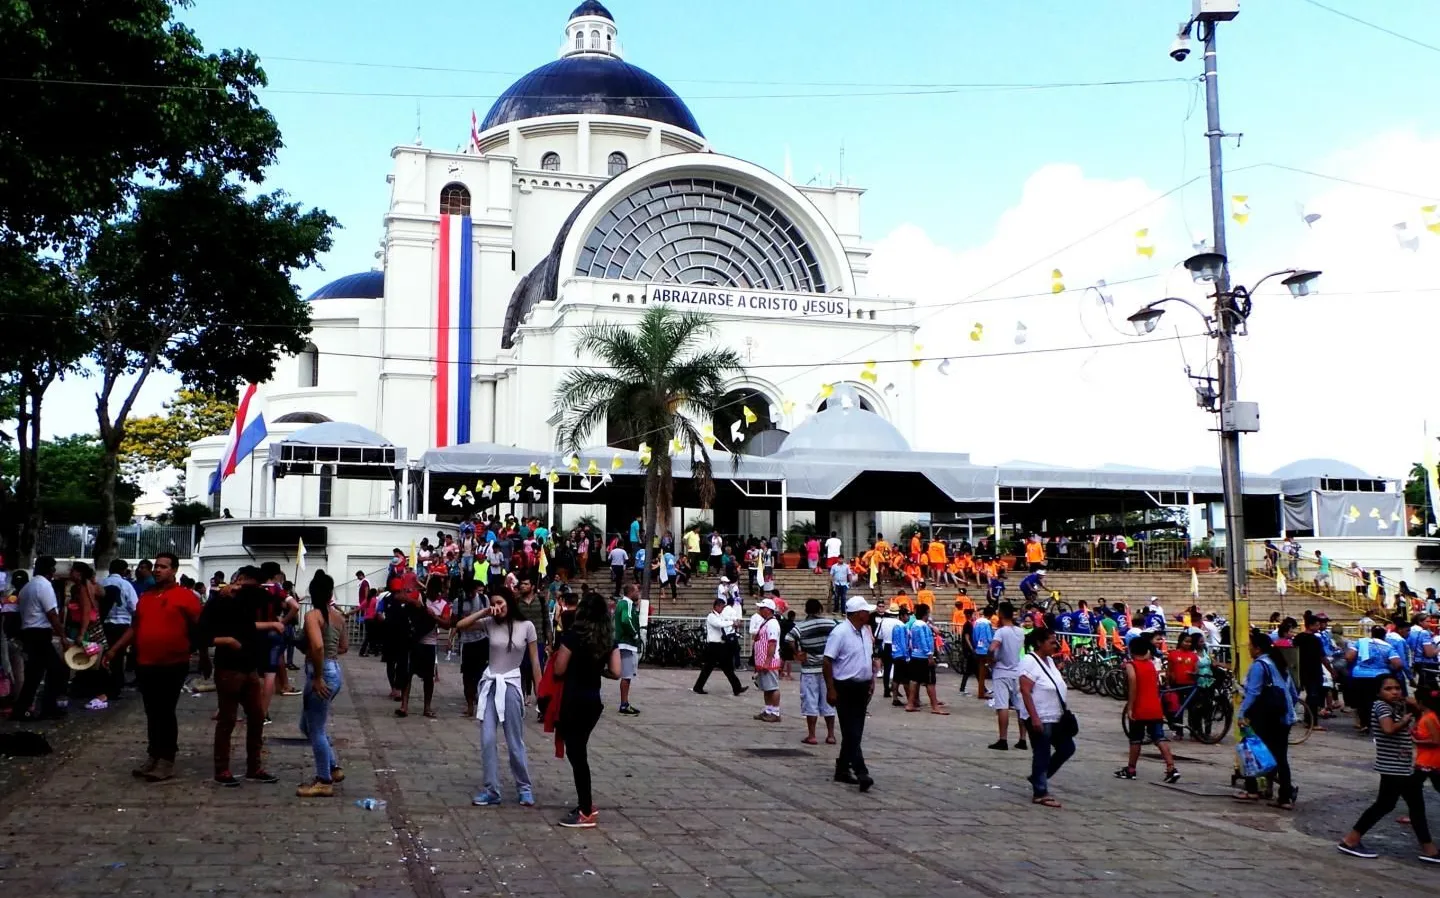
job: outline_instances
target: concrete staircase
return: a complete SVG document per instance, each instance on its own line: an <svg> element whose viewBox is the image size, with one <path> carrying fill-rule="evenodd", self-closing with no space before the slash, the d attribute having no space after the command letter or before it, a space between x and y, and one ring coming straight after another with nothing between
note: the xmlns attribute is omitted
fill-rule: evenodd
<svg viewBox="0 0 1440 898"><path fill-rule="evenodd" d="M1109 571L1087 572L1052 571L1046 576L1047 584L1061 592L1063 600L1073 606L1083 599L1091 605L1120 601L1133 608L1157 596L1168 614L1176 614L1191 603L1189 571ZM1305 610L1324 611L1336 622L1353 623L1360 615L1344 601L1314 594L1308 587L1290 583L1287 597L1277 595L1270 580L1252 575L1250 613L1252 621L1263 622L1275 611L1299 619ZM677 598L671 600L668 587L652 586L652 616L702 617L710 611L718 579L700 576L677 590ZM775 583L791 608L802 614L806 599L816 598L828 604L828 578L806 570L776 570ZM1197 575L1201 591L1197 603L1202 611L1229 616L1229 602L1224 573L1213 571ZM937 591L937 620L948 621L956 590L949 586ZM1023 573L1016 571L1007 578L1007 598L1020 603L1018 584ZM892 596L899 584L882 581L875 595ZM983 596L983 588L969 587L971 597ZM864 594L868 591L863 584L853 592ZM747 595L747 609L753 604L742 585L742 593Z"/></svg>

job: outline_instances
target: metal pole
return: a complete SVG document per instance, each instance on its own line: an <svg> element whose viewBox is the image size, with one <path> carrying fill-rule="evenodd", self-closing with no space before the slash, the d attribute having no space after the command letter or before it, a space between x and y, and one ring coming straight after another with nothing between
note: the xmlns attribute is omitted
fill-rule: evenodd
<svg viewBox="0 0 1440 898"><path fill-rule="evenodd" d="M428 467L423 470L422 514L428 516L430 513L430 485L431 473Z"/></svg>
<svg viewBox="0 0 1440 898"><path fill-rule="evenodd" d="M547 512L546 527L553 533L556 527L555 520L555 485L549 481L547 477Z"/></svg>
<svg viewBox="0 0 1440 898"><path fill-rule="evenodd" d="M788 480L783 478L780 482L780 531L783 547L783 541L789 529L788 492Z"/></svg>

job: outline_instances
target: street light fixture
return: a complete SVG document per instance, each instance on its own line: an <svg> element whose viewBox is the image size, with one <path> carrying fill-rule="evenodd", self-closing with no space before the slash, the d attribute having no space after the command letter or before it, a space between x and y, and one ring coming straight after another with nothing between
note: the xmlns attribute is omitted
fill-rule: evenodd
<svg viewBox="0 0 1440 898"><path fill-rule="evenodd" d="M1138 336L1144 336L1152 332L1163 315L1163 311L1152 306L1146 306L1127 318L1134 328Z"/></svg>
<svg viewBox="0 0 1440 898"><path fill-rule="evenodd" d="M1184 263L1185 267L1190 271L1193 279L1197 283L1212 283L1220 280L1226 272L1226 256L1217 252L1201 252L1187 259Z"/></svg>
<svg viewBox="0 0 1440 898"><path fill-rule="evenodd" d="M1298 298L1310 295L1311 291L1310 284L1322 273L1317 270L1296 270L1280 282L1289 289L1293 297Z"/></svg>

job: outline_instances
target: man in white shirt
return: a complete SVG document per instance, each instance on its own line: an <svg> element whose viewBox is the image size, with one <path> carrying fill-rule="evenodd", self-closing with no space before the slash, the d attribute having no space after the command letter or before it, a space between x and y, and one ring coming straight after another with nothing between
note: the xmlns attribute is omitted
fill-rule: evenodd
<svg viewBox="0 0 1440 898"><path fill-rule="evenodd" d="M1024 708L1019 686L1020 664L1024 639L1023 630L1015 624L1015 608L1010 602L1001 602L997 608L1000 624L991 643L990 650L992 681L992 697L988 705L997 712L998 740L988 747L995 750L1009 750L1008 731L1011 709L1023 716ZM1023 725L1015 748L1022 750L1029 749Z"/></svg>
<svg viewBox="0 0 1440 898"><path fill-rule="evenodd" d="M764 710L754 718L769 723L781 721L779 681L778 674L781 665L780 654L780 628L776 613L776 604L768 598L757 603L757 616L761 622L754 629L754 644L753 649L756 686L764 693Z"/></svg>
<svg viewBox="0 0 1440 898"><path fill-rule="evenodd" d="M868 620L876 607L860 597L847 600L845 607L847 621L834 627L827 638L824 652L823 673L827 690L827 700L835 709L841 735L841 744L834 775L834 781L859 785L860 792L867 792L873 785L861 748L867 707L872 695L878 662L874 655L873 639Z"/></svg>
<svg viewBox="0 0 1440 898"><path fill-rule="evenodd" d="M835 562L841 558L842 543L836 532L832 531L825 543L826 567L831 568Z"/></svg>
<svg viewBox="0 0 1440 898"><path fill-rule="evenodd" d="M25 679L11 715L13 720L35 720L30 710L43 681L46 686L40 718L63 717L64 711L57 705L57 699L64 695L68 679L67 672L60 655L55 649L53 641L58 638L62 652L70 645L64 635L52 580L56 567L56 559L50 556L42 556L37 559L33 576L20 593L18 601L21 624L20 640L25 656Z"/></svg>
<svg viewBox="0 0 1440 898"><path fill-rule="evenodd" d="M111 560L108 575L99 581L99 585L104 591L104 601L109 607L103 619L103 627L108 645L114 645L131 625L138 602L136 591L128 578L128 563L123 559ZM108 696L111 701L120 699L125 680L125 668L134 666L122 662L111 665L109 671L111 682Z"/></svg>
<svg viewBox="0 0 1440 898"><path fill-rule="evenodd" d="M829 569L831 576L832 610L837 613L841 612L848 599L848 589L854 578L854 574L850 567L843 559L837 558L829 560Z"/></svg>
<svg viewBox="0 0 1440 898"><path fill-rule="evenodd" d="M894 632L897 626L902 626L897 613L892 609L883 614L880 618L878 624L878 636L880 643L879 651L882 667L882 673L883 697L891 697L891 677L893 665L892 653ZM898 690L893 704L899 705Z"/></svg>
<svg viewBox="0 0 1440 898"><path fill-rule="evenodd" d="M738 696L749 688L742 685L734 673L733 652L728 642L739 642L735 631L736 617L727 614L728 606L725 599L717 596L705 621L706 640L700 673L691 690L698 694L706 694L704 687L714 669L718 666L731 686L732 692Z"/></svg>
<svg viewBox="0 0 1440 898"><path fill-rule="evenodd" d="M617 543L616 547L609 552L608 559L611 568L612 578L614 585L614 595L618 596L623 594L623 588L625 569L629 559L629 554Z"/></svg>

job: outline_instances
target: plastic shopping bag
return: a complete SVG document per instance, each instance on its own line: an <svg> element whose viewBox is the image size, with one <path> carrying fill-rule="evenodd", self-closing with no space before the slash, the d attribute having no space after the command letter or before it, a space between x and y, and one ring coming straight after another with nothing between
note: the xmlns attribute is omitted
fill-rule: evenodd
<svg viewBox="0 0 1440 898"><path fill-rule="evenodd" d="M1241 773L1248 778L1262 775L1276 768L1277 762L1268 747L1248 728L1242 731L1243 737L1236 747Z"/></svg>

